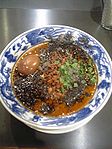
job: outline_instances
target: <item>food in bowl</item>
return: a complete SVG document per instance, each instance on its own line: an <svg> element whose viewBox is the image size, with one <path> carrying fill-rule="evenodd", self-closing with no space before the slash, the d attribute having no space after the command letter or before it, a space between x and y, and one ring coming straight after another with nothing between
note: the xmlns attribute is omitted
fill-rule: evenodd
<svg viewBox="0 0 112 149"><path fill-rule="evenodd" d="M96 66L92 58L82 48L75 44L73 38L71 34L62 34L56 38L49 37L49 41L41 43L30 48L26 52L21 55L15 64L12 71L12 84L14 93L18 100L27 108L38 114L46 116L64 116L80 110L91 100L95 92L98 80L98 74Z"/></svg>
<svg viewBox="0 0 112 149"><path fill-rule="evenodd" d="M3 51L0 56L0 96L1 96L0 100L3 105L7 110L10 113L19 120L34 129L39 130L56 130L58 129L61 133L63 128L64 132L67 128L72 128L74 130L80 127L92 119L105 105L109 99L111 95L112 87L112 64L111 59L104 47L93 37L87 33L76 28L71 27L67 26L57 25L51 25L40 28L32 29L25 32L18 36L14 39L7 45ZM33 110L28 107L18 99L12 87L14 85L13 83L15 67L19 64L21 58L26 53L34 48L45 46L41 49L49 49L45 47L51 43L51 39L58 39L62 34L66 35L71 34L74 42L72 44L82 51L83 49L85 53L92 62L94 67L95 74L97 74L97 78L96 87L94 94L88 103L79 110L75 112L71 112L67 114L61 116L57 116L49 115L52 113L43 114L42 111L33 112ZM34 75L31 73L37 73L38 67L40 64L40 57L36 58L35 54L30 56L30 61L28 57L24 58L25 61L20 62L24 64L26 60L30 66L27 72L25 68L23 72L22 72L21 65L17 67L20 72L25 74L23 75L26 79L29 76ZM65 103L64 101L66 107L70 109L77 102L70 102L69 105L67 99ZM34 65L33 70L29 70L32 68L32 63L29 63L33 60ZM35 59L39 59L36 62ZM53 134L56 131L52 131ZM65 62L64 67L66 67ZM58 61L55 63L58 64ZM66 91L65 87L64 91ZM70 63L71 66L71 60Z"/></svg>

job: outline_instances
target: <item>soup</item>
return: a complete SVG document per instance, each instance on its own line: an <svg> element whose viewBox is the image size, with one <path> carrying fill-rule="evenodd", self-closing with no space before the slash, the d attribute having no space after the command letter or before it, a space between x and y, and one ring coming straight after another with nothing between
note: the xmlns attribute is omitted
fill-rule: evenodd
<svg viewBox="0 0 112 149"><path fill-rule="evenodd" d="M91 58L84 50L75 44L73 40L71 35L65 34L66 35L61 35L57 38L54 39L50 37L48 42L44 42L31 48L24 53L20 57L16 63L13 68L12 75L12 84L14 93L18 100L27 108L40 115L53 116L60 116L67 115L80 110L91 100L95 92L98 79L98 75L96 67L93 60Z"/></svg>

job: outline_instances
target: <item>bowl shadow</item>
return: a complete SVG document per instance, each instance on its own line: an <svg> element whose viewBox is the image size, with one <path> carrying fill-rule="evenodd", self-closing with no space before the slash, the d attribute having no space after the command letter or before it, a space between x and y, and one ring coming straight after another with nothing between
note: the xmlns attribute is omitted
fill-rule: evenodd
<svg viewBox="0 0 112 149"><path fill-rule="evenodd" d="M46 144L43 140L38 138L38 140L35 136L35 131L32 129L31 129L23 123L19 121L11 116L11 122L10 127L11 125L11 131L14 141L16 145L16 146L21 147L40 147L44 148L46 145Z"/></svg>
<svg viewBox="0 0 112 149"><path fill-rule="evenodd" d="M24 124L13 117L11 116L10 122L11 124L10 123L11 128L11 132L15 143L17 147L24 147L43 148L47 149L51 148L56 149L63 148L64 146L64 149L66 148L65 146L65 142L66 140L70 140L71 137L74 132L71 132L63 134L50 134L44 133L37 131L36 131L31 128L30 128ZM69 147L68 145L67 149Z"/></svg>

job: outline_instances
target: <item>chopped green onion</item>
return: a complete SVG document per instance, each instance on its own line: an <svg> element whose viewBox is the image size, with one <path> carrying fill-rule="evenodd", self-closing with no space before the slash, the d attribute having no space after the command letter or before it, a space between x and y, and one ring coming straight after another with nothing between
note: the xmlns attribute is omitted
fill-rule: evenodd
<svg viewBox="0 0 112 149"><path fill-rule="evenodd" d="M78 84L76 82L72 85L75 87L78 87Z"/></svg>
<svg viewBox="0 0 112 149"><path fill-rule="evenodd" d="M60 62L61 61L57 60L56 59L55 64L59 64Z"/></svg>

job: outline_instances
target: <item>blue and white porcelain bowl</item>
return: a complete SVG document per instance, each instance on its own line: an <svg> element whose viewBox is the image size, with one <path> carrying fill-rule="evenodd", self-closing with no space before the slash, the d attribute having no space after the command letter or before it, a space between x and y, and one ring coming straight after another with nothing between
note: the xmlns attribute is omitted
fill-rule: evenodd
<svg viewBox="0 0 112 149"><path fill-rule="evenodd" d="M1 102L6 109L10 113L19 120L26 124L27 125L35 129L44 131L45 130L55 130L71 128L73 125L74 129L76 129L80 127L87 122L92 118L102 109L109 99L112 89L112 63L110 58L106 50L105 49L95 38L88 34L78 29L66 26L54 25L50 25L52 26L47 26L45 27L32 29L21 34L11 41L6 47L1 54L0 59L0 88ZM98 83L96 91L91 101L81 110L80 111L67 116L61 117L52 118L36 115L21 105L19 101L16 98L13 93L11 83L11 74L12 68L19 57L19 56L29 48L46 40L47 40L47 36L57 37L57 36L61 34L65 34L66 33L72 34L74 38L74 42L79 46L83 48L93 59L97 67L98 73Z"/></svg>

